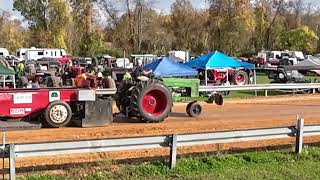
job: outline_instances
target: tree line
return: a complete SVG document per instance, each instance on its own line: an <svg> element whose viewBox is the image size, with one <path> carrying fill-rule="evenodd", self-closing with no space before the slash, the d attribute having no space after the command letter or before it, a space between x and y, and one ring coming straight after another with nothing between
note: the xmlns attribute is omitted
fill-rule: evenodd
<svg viewBox="0 0 320 180"><path fill-rule="evenodd" d="M158 12L153 6L152 1L134 0L31 0L14 0L14 10L20 12L28 26L23 26L23 22L12 18L9 12L0 12L0 47L7 47L13 54L18 47L31 47L64 48L72 55L83 56L91 56L99 54L109 54L115 56L122 56L124 50L128 53L151 53L159 55L165 54L171 50L189 50L193 56L211 51L218 50L233 56L250 56L262 50L300 50L310 54L320 52L320 11L316 5L299 0L206 0L207 9L196 9L189 0L174 0L169 12Z"/></svg>

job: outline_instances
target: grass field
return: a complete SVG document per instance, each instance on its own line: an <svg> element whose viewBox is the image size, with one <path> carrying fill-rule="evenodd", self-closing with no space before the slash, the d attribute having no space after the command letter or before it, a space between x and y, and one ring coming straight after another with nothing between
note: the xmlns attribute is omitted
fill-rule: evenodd
<svg viewBox="0 0 320 180"><path fill-rule="evenodd" d="M229 95L225 97L226 99L231 98L250 98L255 97L255 92L253 91L231 91ZM257 73L257 84L268 84L272 81L263 73ZM305 76L306 81L307 80L311 80L312 83L316 78L319 82L320 80L320 76L318 76L314 74L309 74ZM205 97L198 97L196 98L185 98L183 101L187 102L196 100L199 101L204 101L208 99ZM279 91L268 91L268 96L286 95L287 93ZM265 92L263 91L257 91L257 96L265 96Z"/></svg>
<svg viewBox="0 0 320 180"><path fill-rule="evenodd" d="M226 98L236 98L234 97L240 98L251 97L255 96L254 91L232 91L228 97ZM265 74L259 73L257 75L257 84L269 84L271 81ZM306 81L307 80L310 80L312 83L316 78L319 82L320 78L320 77L313 74L309 74L305 76ZM278 91L268 91L268 96L284 95L288 93L286 93ZM264 91L258 91L258 96L265 96Z"/></svg>
<svg viewBox="0 0 320 180"><path fill-rule="evenodd" d="M225 97L228 98L240 98L253 97L255 96L255 92L253 91L232 91L229 96ZM268 84L272 81L264 74L257 74L257 84ZM277 91L269 91L268 94L270 96L280 95L284 95L285 93ZM265 96L264 91L257 91L257 95L260 96Z"/></svg>
<svg viewBox="0 0 320 180"><path fill-rule="evenodd" d="M106 179L178 179L233 179L259 180L260 179L310 179L320 179L320 148L310 147L304 150L303 154L299 157L288 151L272 151L252 152L232 154L225 154L214 155L207 154L201 157L189 157L178 160L176 169L169 169L166 162L162 161L151 162L137 165L117 165L110 162L102 162L96 167L86 167L79 169L72 169L59 175L49 175L39 172L32 175L19 177L18 179L29 180L41 180L48 179L50 180L75 179L101 180Z"/></svg>

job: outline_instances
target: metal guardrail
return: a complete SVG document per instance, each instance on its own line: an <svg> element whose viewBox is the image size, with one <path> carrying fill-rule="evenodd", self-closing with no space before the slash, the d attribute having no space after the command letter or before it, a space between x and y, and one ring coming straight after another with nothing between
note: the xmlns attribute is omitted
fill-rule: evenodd
<svg viewBox="0 0 320 180"><path fill-rule="evenodd" d="M298 118L296 126L275 128L260 129L242 130L218 132L189 134L175 135L177 134L159 136L141 137L119 138L109 139L91 140L54 142L34 143L12 144L7 144L2 151L7 155L3 158L10 158L10 179L15 179L15 158L29 157L48 156L66 154L103 152L131 150L170 147L170 165L173 169L176 165L177 147L188 146L212 144L251 141L274 139L293 137L296 137L296 153L302 153L303 136L313 136L320 135L320 125L304 126L304 120L299 118Z"/></svg>
<svg viewBox="0 0 320 180"><path fill-rule="evenodd" d="M68 141L62 142L34 143L16 144L14 149L16 158L25 157L33 157L48 156L64 154L89 153L114 151L129 150L133 150L153 148L169 147L170 135L165 136L144 137L128 138L107 139L101 140ZM211 144L236 142L243 141L260 140L280 138L287 138L293 131L289 128L275 128L271 129L247 130L220 132L177 135L177 146L187 146Z"/></svg>
<svg viewBox="0 0 320 180"><path fill-rule="evenodd" d="M209 92L234 91L243 91L247 90L251 91L258 90L292 90L297 89L295 90L304 89L320 89L320 83L290 83L286 84L261 84L251 85L253 84L240 86L238 85L218 86L200 86L199 89L200 92ZM96 89L95 91L97 95L113 95L116 93L117 89Z"/></svg>
<svg viewBox="0 0 320 180"><path fill-rule="evenodd" d="M48 156L64 154L89 153L101 152L133 150L140 149L157 148L166 147L169 145L165 143L168 142L167 136L155 136L153 137L146 137L128 138L108 139L98 140L76 141L55 142L41 143L16 144L14 149L15 151L15 155L17 158L22 157L33 157Z"/></svg>
<svg viewBox="0 0 320 180"><path fill-rule="evenodd" d="M316 89L320 88L320 83L291 83L287 84L266 84L246 85L241 86L237 85L219 86L200 86L199 89L200 92L214 92L214 91L218 92L225 91L234 91L253 90L251 91L258 90L283 90L302 89Z"/></svg>
<svg viewBox="0 0 320 180"><path fill-rule="evenodd" d="M282 138L286 138L292 134L292 129L290 128L274 128L270 129L265 129L249 130L231 131L221 132L207 133L193 134L177 135L177 145L180 146L185 146L204 145L208 144L229 143L247 141L263 140L272 139ZM320 127L319 125L319 129L320 131Z"/></svg>

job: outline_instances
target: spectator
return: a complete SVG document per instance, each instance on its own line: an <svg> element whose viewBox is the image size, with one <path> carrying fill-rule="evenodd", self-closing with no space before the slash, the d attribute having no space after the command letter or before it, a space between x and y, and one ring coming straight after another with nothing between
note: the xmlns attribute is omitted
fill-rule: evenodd
<svg viewBox="0 0 320 180"><path fill-rule="evenodd" d="M104 88L108 88L115 89L116 88L116 84L114 80L111 76L107 76L103 81L103 86Z"/></svg>
<svg viewBox="0 0 320 180"><path fill-rule="evenodd" d="M123 77L123 80L131 80L132 78L131 74L127 71L129 70L125 70L125 73Z"/></svg>

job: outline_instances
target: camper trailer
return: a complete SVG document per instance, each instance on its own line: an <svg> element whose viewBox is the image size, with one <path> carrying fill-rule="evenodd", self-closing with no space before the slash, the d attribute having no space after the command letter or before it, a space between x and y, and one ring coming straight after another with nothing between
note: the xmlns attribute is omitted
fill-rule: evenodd
<svg viewBox="0 0 320 180"><path fill-rule="evenodd" d="M4 48L0 48L0 56L4 56L5 57L9 56L9 52L8 49Z"/></svg>
<svg viewBox="0 0 320 180"><path fill-rule="evenodd" d="M19 60L37 60L43 58L61 58L67 55L65 50L63 49L55 49L41 48L37 48L33 47L31 48L19 48L16 53L17 58L19 58Z"/></svg>

